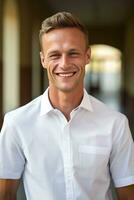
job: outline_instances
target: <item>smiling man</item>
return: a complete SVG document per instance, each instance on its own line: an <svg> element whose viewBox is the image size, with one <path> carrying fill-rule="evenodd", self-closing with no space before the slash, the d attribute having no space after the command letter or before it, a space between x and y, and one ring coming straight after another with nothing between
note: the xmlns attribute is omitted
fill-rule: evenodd
<svg viewBox="0 0 134 200"><path fill-rule="evenodd" d="M42 66L47 70L49 82L49 88L40 96L31 102L24 106L6 114L0 136L0 200L15 200L20 178L22 177L23 179L27 200L41 200L45 198L47 200L111 200L110 180L112 178L120 200L134 200L134 144L131 135L126 117L122 114L112 110L95 98L87 94L84 88L85 65L90 61L90 51L87 31L80 21L70 13L64 12L60 12L50 17L43 21L39 36L40 40L41 50L40 54Z"/></svg>
<svg viewBox="0 0 134 200"><path fill-rule="evenodd" d="M66 28L55 29L46 34L41 35L41 42L42 50L40 54L43 67L47 69L49 82L49 97L53 106L59 109L66 117L69 121L71 111L80 104L80 102L83 96L83 82L85 71L85 66L89 61L90 56L90 52L88 46L85 41L85 37L86 37L82 31L75 27L64 27Z"/></svg>

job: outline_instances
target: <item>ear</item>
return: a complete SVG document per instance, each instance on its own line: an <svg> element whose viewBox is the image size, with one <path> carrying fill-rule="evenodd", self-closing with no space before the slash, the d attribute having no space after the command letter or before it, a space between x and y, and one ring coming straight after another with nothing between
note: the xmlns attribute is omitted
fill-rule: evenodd
<svg viewBox="0 0 134 200"><path fill-rule="evenodd" d="M90 46L87 50L86 54L87 56L86 64L89 64L91 56L91 50Z"/></svg>
<svg viewBox="0 0 134 200"><path fill-rule="evenodd" d="M41 63L44 69L45 68L46 70L45 58L42 52L40 52L40 57Z"/></svg>

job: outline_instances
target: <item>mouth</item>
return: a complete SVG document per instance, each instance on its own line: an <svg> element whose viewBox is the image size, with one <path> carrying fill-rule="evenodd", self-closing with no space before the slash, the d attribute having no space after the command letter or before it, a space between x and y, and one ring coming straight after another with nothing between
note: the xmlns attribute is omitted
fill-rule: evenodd
<svg viewBox="0 0 134 200"><path fill-rule="evenodd" d="M75 72L71 72L65 73L61 72L63 73L56 73L57 76L64 77L72 77L77 73Z"/></svg>

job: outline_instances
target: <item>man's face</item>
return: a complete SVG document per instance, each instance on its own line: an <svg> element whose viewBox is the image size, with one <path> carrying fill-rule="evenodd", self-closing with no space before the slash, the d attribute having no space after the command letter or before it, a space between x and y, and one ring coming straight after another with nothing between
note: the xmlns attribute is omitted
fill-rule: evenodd
<svg viewBox="0 0 134 200"><path fill-rule="evenodd" d="M79 30L75 28L63 28L59 29L53 30L43 35L42 40L42 51L40 54L43 67L47 69L48 76L50 89L52 88L59 91L59 90L63 92L70 92L74 90L75 89L81 90L83 87L83 82L85 71L85 66L89 61L90 55L90 51L86 47L85 37L83 33Z"/></svg>

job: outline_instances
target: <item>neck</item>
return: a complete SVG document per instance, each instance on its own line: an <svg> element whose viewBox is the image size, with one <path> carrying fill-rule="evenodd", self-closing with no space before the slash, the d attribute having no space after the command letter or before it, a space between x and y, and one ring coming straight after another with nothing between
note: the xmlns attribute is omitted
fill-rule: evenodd
<svg viewBox="0 0 134 200"><path fill-rule="evenodd" d="M58 91L50 87L49 90L49 98L51 103L54 108L56 108L62 112L68 121L70 120L70 114L72 110L79 106L80 103L82 99L83 95L83 88L80 90L79 91L75 90L71 92L68 92Z"/></svg>

